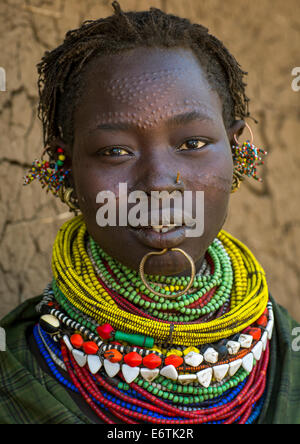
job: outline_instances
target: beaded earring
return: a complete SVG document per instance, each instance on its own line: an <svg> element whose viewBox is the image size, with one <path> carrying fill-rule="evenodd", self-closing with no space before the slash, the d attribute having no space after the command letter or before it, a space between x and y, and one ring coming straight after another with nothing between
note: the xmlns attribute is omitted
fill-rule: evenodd
<svg viewBox="0 0 300 444"><path fill-rule="evenodd" d="M262 179L257 176L257 167L264 164L264 162L261 157L268 154L265 150L258 148L253 144L253 134L249 125L246 122L246 126L250 133L250 140L246 140L241 146L234 134L234 140L236 144L232 146L232 151L234 167L233 179L232 188L232 193L238 190L242 181L244 180L245 176L250 177L262 183Z"/></svg>
<svg viewBox="0 0 300 444"><path fill-rule="evenodd" d="M56 161L50 161L43 160L43 157L48 148L45 149L41 160L34 160L31 167L26 176L24 176L24 185L27 185L31 183L36 179L40 181L42 188L46 188L47 192L51 191L53 195L58 196L60 190L64 184L66 179L70 172L70 169L65 169L64 165L66 158L63 148L58 147L55 154Z"/></svg>

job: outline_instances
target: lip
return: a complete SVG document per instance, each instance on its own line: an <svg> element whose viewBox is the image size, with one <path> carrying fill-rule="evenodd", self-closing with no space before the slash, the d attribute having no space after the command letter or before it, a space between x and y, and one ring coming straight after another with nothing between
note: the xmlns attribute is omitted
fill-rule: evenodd
<svg viewBox="0 0 300 444"><path fill-rule="evenodd" d="M168 232L164 233L159 233L150 228L146 227L142 227L134 228L129 226L128 228L141 243L151 248L163 249L166 248L171 248L176 246L183 242L186 237L185 230L185 226L180 226L173 229Z"/></svg>

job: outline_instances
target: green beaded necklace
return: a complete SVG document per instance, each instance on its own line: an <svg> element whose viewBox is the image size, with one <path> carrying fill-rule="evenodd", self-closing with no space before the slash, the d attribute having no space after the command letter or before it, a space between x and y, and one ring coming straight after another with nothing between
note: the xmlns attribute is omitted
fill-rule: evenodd
<svg viewBox="0 0 300 444"><path fill-rule="evenodd" d="M171 381L160 375L154 382L150 383L141 378L137 378L136 383L150 393L164 399L177 403L184 404L183 405L200 403L214 398L221 395L231 388L237 387L242 382L249 376L248 372L242 368L235 375L226 381L207 388L196 386L190 384L185 386ZM120 382L117 387L122 390L129 391L130 387L127 383Z"/></svg>
<svg viewBox="0 0 300 444"><path fill-rule="evenodd" d="M200 318L200 317L216 311L223 306L225 302L229 302L233 284L233 273L229 257L221 242L217 238L209 248L208 252L212 259L214 264L214 273L209 276L196 275L192 288L192 294L183 295L171 300L155 295L146 289L138 274L113 259L108 255L89 237L87 250L96 272L107 286L137 306L141 307L146 312L159 319L166 320L173 322L189 322ZM188 279L181 277L149 276L152 282L159 284L182 286L186 286ZM188 306L197 302L201 302L202 297L215 287L218 287L214 295L210 301L203 307L199 308L188 308ZM160 293L173 294L169 291L166 291L158 286L153 289L159 288ZM139 292L147 296L151 301L143 299ZM107 270L105 263L106 261L112 273ZM176 314L169 313L168 312L176 311Z"/></svg>

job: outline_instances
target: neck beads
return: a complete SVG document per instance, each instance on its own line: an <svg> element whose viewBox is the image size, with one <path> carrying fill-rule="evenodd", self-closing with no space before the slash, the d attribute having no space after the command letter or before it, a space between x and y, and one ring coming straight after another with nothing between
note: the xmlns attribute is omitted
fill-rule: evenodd
<svg viewBox="0 0 300 444"><path fill-rule="evenodd" d="M263 404L269 355L269 346L274 322L272 306L268 299L268 290L263 269L246 247L223 230L211 245L188 293L174 299L165 299L152 293L143 284L137 273L120 264L106 254L87 233L82 217L78 216L63 225L54 244L52 265L53 277L36 309L40 314L39 322L34 329L34 335L39 348L54 376L69 389L79 393L103 422L112 424L116 421L135 424L143 423L164 424L233 423L253 423L259 415ZM148 276L148 282L162 294L176 293L187 285L187 278Z"/></svg>

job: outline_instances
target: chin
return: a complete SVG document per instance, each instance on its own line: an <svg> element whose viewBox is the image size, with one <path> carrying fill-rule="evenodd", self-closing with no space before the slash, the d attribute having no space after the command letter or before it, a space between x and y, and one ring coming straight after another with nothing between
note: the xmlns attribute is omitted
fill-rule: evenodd
<svg viewBox="0 0 300 444"><path fill-rule="evenodd" d="M176 275L182 273L189 275L190 273L190 265L188 261L180 252L169 251L162 256L158 256L150 257L147 261L145 265L145 273L149 275L162 275L167 276ZM183 247L184 252L185 251Z"/></svg>
<svg viewBox="0 0 300 444"><path fill-rule="evenodd" d="M138 272L140 263L142 259L147 253L154 252L158 253L169 246L166 245L159 248L148 245L140 241L139 236L134 235L132 230L123 227L105 228L101 228L97 226L95 230L87 228L90 234L98 245L110 256L130 269ZM175 251L167 251L165 254L150 256L146 261L144 269L146 275L161 275L168 276L181 274L189 276L191 273L191 265L188 260L182 253ZM214 235L209 235L206 233L201 238L185 238L176 245L171 245L168 249L177 248L181 249L189 255L193 260L197 269L201 262L209 245L214 240Z"/></svg>

